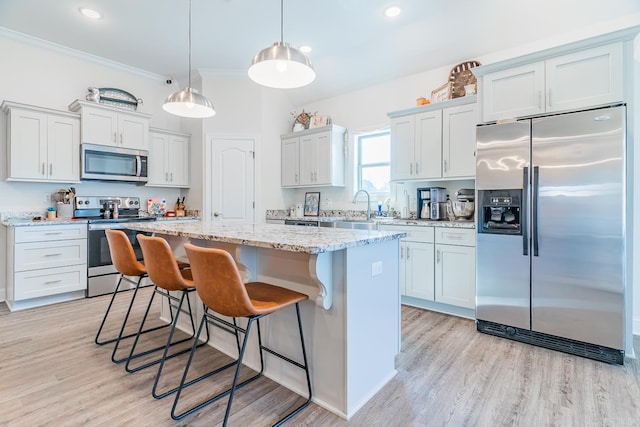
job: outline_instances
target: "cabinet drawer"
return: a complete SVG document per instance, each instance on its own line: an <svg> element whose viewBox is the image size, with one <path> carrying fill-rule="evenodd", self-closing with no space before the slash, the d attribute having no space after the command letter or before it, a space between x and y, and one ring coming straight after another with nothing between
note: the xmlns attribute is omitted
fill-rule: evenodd
<svg viewBox="0 0 640 427"><path fill-rule="evenodd" d="M75 291L86 289L87 279L87 272L86 265L79 266L63 267L22 272L16 273L14 286L15 290L14 296L15 300L22 300Z"/></svg>
<svg viewBox="0 0 640 427"><path fill-rule="evenodd" d="M437 243L464 246L471 246L475 247L475 229L448 228L440 227L436 227L435 232L435 242Z"/></svg>
<svg viewBox="0 0 640 427"><path fill-rule="evenodd" d="M87 258L87 239L77 239L75 240L49 241L45 242L20 243L15 245L15 271L22 271L57 267L82 264L86 266Z"/></svg>
<svg viewBox="0 0 640 427"><path fill-rule="evenodd" d="M434 243L434 227L416 226L408 226L386 225L380 226L380 230L383 230L399 232L404 232L408 235L401 240L405 241L411 241L429 243Z"/></svg>
<svg viewBox="0 0 640 427"><path fill-rule="evenodd" d="M15 243L50 241L54 241L74 239L86 239L87 235L87 223L82 223L78 224L34 226L15 227Z"/></svg>

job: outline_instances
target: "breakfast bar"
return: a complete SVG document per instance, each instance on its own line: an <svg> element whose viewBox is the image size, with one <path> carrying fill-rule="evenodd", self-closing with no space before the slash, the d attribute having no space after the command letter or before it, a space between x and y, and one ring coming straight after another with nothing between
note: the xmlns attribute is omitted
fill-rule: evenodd
<svg viewBox="0 0 640 427"><path fill-rule="evenodd" d="M308 294L309 300L301 305L302 320L311 371L311 378L315 403L348 420L395 375L395 356L399 352L400 332L399 267L399 239L406 234L395 232L288 226L268 224L250 225L226 225L215 222L173 223L132 223L129 228L165 237L180 259L184 257L183 243L189 242L199 246L220 248L228 251L236 261L245 281L262 281ZM286 326L295 318L294 312L285 310L270 317L264 324L263 339L268 346L280 350L295 360L301 358L297 333ZM279 358L268 357L264 375L294 391L304 395L306 384L303 372L290 371ZM221 351L235 357L236 349L235 338L223 331L212 331L210 344ZM250 348L244 362L254 370L259 366L258 348ZM185 321L182 328L189 329Z"/></svg>

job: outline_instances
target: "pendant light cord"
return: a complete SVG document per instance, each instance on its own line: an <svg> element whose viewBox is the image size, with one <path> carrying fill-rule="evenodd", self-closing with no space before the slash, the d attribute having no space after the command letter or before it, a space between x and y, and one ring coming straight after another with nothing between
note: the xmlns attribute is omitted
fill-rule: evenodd
<svg viewBox="0 0 640 427"><path fill-rule="evenodd" d="M284 0L281 0L281 43L285 42L284 41L283 34L283 4Z"/></svg>
<svg viewBox="0 0 640 427"><path fill-rule="evenodd" d="M188 87L191 88L191 43L192 45L191 36L191 29L192 11L191 13L192 0L189 0L189 33L188 42L189 46L188 53L189 51L188 60L188 67L189 65L188 72Z"/></svg>

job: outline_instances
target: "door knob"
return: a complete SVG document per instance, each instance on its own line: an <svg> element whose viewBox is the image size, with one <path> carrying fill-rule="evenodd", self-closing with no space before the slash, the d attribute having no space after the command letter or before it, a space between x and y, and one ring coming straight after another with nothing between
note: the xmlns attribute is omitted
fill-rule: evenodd
<svg viewBox="0 0 640 427"><path fill-rule="evenodd" d="M222 215L222 214L218 212L214 212L213 215L214 217L218 217Z"/></svg>

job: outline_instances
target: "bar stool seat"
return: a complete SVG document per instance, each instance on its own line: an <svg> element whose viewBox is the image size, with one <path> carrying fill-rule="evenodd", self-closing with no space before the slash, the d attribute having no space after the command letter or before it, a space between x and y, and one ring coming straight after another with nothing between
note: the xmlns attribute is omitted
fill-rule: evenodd
<svg viewBox="0 0 640 427"><path fill-rule="evenodd" d="M108 306L94 340L97 345L103 345L115 342L114 348L112 352L111 358L114 363L121 363L127 360L127 357L121 358L116 357L118 349L122 340L134 337L136 333L125 335L124 333L142 281L147 277L147 270L143 262L138 261L132 245L126 234L121 230L106 229L105 233L108 242L111 259L115 268L120 274L118 282L109 302ZM124 282L128 282L134 285L133 292L125 315L118 334L116 337L105 339L101 337L102 332L111 311L114 302L120 290L121 286ZM170 325L162 325L140 332L145 333L154 331ZM179 263L179 268L183 268L188 267L188 263ZM128 276L137 278L132 281Z"/></svg>
<svg viewBox="0 0 640 427"><path fill-rule="evenodd" d="M193 317L193 313L188 295L196 291L192 277L192 271L188 269L179 269L172 250L166 240L160 237L152 237L138 234L137 237L141 247L148 274L155 286L139 329L131 349L125 368L129 372L136 372L159 363L159 367L152 390L153 397L160 398L177 391L177 387L161 393L158 392L158 384L166 361L181 354L185 354L191 350L190 346L182 350L169 355L169 351L172 346L194 339L194 345L198 344L195 335L196 329ZM170 324L171 328L165 345L139 353L136 350L156 293L164 296L168 302L172 320ZM178 324L179 316L183 311L190 317L192 336L174 342L173 337ZM160 358L147 362L135 367L130 366L134 359L162 349L163 353ZM170 292L180 292L180 297L173 296ZM186 310L183 308L186 299ZM207 328L207 342L209 336ZM205 345L206 341L200 344Z"/></svg>
<svg viewBox="0 0 640 427"><path fill-rule="evenodd" d="M212 248L204 248L185 243L185 249L189 259L197 292L206 308L201 320L196 338L198 338L204 326L210 324L223 325L245 335L239 351L238 359L227 366L236 366L235 372L231 387L202 402L178 413L179 401L186 387L213 374L209 373L187 383L188 372L197 348L194 344L172 407L171 416L178 421L229 394L229 398L226 409L223 426L227 425L236 390L260 377L264 370L264 355L265 351L303 370L306 375L308 394L307 400L277 421L274 425L281 425L310 404L312 396L312 391L299 307L299 303L308 299L308 295L263 282L251 282L244 284L236 263L228 252ZM261 337L260 324L261 318L290 306L295 306L300 340L303 363L299 363L263 345ZM238 384L238 379L253 322L257 323L257 335L260 354L261 369L257 374ZM247 319L247 328L238 327L234 319L239 317ZM232 324L216 314L234 318ZM216 373L227 367L217 368Z"/></svg>

